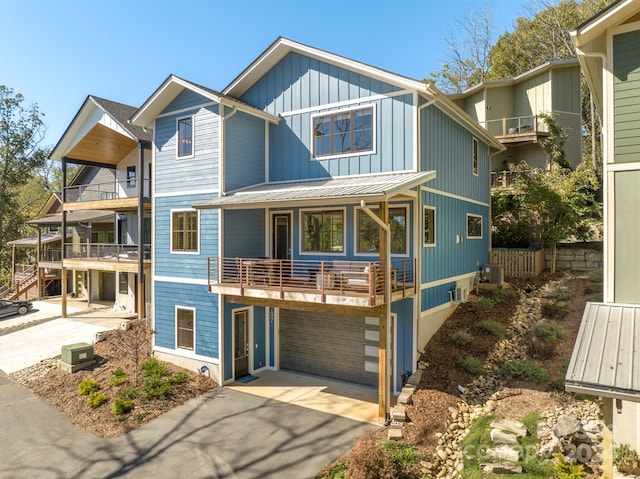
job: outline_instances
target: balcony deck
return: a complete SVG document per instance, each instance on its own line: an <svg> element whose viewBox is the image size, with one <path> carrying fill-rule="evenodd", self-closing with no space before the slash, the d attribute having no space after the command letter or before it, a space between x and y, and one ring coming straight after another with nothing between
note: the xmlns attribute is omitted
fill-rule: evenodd
<svg viewBox="0 0 640 479"><path fill-rule="evenodd" d="M66 187L65 190L66 198L63 207L65 211L94 210L119 211L136 211L139 205L138 192L138 186L142 183L138 180L132 179L130 180L122 180L105 183L96 183ZM151 204L149 194L149 180L144 180L143 187L144 194L143 203L144 208L151 209Z"/></svg>
<svg viewBox="0 0 640 479"><path fill-rule="evenodd" d="M276 306L294 302L321 305L364 308L377 308L386 304L384 281L384 267L375 262L338 260L330 261L300 260L280 260L265 258L210 258L209 263L209 292L216 293L242 298L248 303ZM392 261L391 280L391 301L414 296L416 292L415 279L415 259Z"/></svg>
<svg viewBox="0 0 640 479"><path fill-rule="evenodd" d="M111 271L134 272L138 272L138 245L100 244L93 244L69 245L65 245L65 256L63 263L66 268L75 268L85 270L93 269ZM146 269L151 267L150 247L144 246L147 248L144 254L143 259Z"/></svg>

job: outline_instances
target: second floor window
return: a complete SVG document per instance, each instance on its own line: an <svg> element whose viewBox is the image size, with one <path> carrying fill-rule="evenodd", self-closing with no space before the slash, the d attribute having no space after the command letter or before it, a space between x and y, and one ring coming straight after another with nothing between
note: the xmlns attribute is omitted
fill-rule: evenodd
<svg viewBox="0 0 640 479"><path fill-rule="evenodd" d="M327 211L311 211L303 212L303 241L302 248L303 252L341 253L344 252L344 210L329 210Z"/></svg>
<svg viewBox="0 0 640 479"><path fill-rule="evenodd" d="M473 175L478 175L478 140L474 138L473 140L472 147L473 150L472 155L472 169Z"/></svg>
<svg viewBox="0 0 640 479"><path fill-rule="evenodd" d="M365 108L322 115L313 118L313 155L317 157L373 151L373 107Z"/></svg>
<svg viewBox="0 0 640 479"><path fill-rule="evenodd" d="M136 167L134 166L128 166L127 169L127 186L130 187L135 187L136 185Z"/></svg>
<svg viewBox="0 0 640 479"><path fill-rule="evenodd" d="M185 117L187 118L182 118L177 121L177 157L187 157L193 155L193 117Z"/></svg>
<svg viewBox="0 0 640 479"><path fill-rule="evenodd" d="M478 239L482 238L482 216L478 215L471 214L467 214L467 238L474 239Z"/></svg>
<svg viewBox="0 0 640 479"><path fill-rule="evenodd" d="M198 252L198 213L195 211L181 211L172 213L172 240L171 249L175 252Z"/></svg>

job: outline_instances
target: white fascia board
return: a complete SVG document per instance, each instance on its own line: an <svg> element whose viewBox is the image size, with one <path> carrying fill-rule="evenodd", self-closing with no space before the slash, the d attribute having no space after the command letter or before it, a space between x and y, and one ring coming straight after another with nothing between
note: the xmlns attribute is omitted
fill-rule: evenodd
<svg viewBox="0 0 640 479"><path fill-rule="evenodd" d="M640 4L635 0L625 0L606 8L600 13L570 33L575 45L579 48L594 40L598 36L603 35L608 28L622 23L640 10Z"/></svg>
<svg viewBox="0 0 640 479"><path fill-rule="evenodd" d="M253 84L290 52L294 51L313 58L366 75L370 77L408 89L425 91L423 82L405 77L338 55L295 42L285 38L280 38L257 59L228 86L223 90L223 94L239 97Z"/></svg>

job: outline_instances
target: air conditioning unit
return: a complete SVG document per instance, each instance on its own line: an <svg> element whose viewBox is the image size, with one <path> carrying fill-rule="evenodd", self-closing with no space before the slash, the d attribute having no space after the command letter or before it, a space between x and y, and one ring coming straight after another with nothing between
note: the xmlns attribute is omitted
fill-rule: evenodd
<svg viewBox="0 0 640 479"><path fill-rule="evenodd" d="M456 287L454 291L451 292L452 300L454 302L458 303L462 302L466 302L468 299L468 292L467 288L461 287Z"/></svg>
<svg viewBox="0 0 640 479"><path fill-rule="evenodd" d="M502 265L496 264L486 264L483 269L483 280L493 284L501 285L504 281L504 270Z"/></svg>

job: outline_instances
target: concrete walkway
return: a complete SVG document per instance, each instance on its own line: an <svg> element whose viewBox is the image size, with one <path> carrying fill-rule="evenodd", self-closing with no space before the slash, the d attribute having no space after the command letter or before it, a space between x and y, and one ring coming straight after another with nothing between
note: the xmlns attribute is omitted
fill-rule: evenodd
<svg viewBox="0 0 640 479"><path fill-rule="evenodd" d="M125 477L137 478L152 477L156 479L183 477L197 478L311 478L325 465L339 457L366 431L375 429L373 425L225 388L219 388L169 412L141 428L116 439L102 439L83 432L71 425L65 416L50 407L26 389L11 381L0 371L0 478L102 478Z"/></svg>

